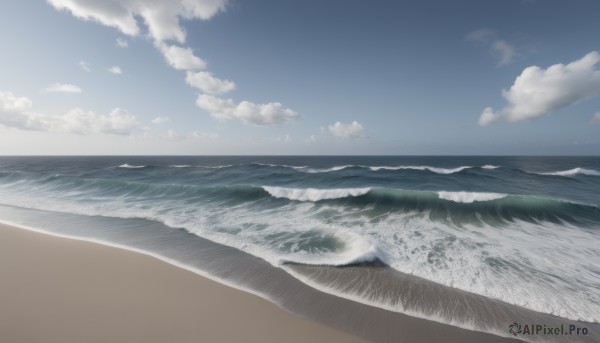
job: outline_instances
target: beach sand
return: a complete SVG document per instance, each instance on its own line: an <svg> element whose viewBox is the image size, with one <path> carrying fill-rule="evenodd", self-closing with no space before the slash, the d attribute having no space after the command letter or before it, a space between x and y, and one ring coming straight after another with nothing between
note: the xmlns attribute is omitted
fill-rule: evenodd
<svg viewBox="0 0 600 343"><path fill-rule="evenodd" d="M62 342L274 342L366 342L360 338L291 314L262 298L221 284L146 255L94 243L51 236L0 224L0 342Z"/></svg>

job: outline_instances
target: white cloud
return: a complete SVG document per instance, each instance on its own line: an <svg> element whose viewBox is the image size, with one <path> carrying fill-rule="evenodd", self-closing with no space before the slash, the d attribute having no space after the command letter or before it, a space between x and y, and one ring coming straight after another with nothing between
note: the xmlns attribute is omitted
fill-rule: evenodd
<svg viewBox="0 0 600 343"><path fill-rule="evenodd" d="M83 70L90 73L91 69L88 62L87 64L87 62L82 60L82 61L79 62L79 67Z"/></svg>
<svg viewBox="0 0 600 343"><path fill-rule="evenodd" d="M12 92L6 92L0 91L0 109L4 112L20 112L28 110L32 107L32 102L28 98L24 97L19 97L15 96Z"/></svg>
<svg viewBox="0 0 600 343"><path fill-rule="evenodd" d="M217 140L219 137L220 136L216 133L211 133L198 131L194 131L193 133L192 131L192 136L198 139L203 140Z"/></svg>
<svg viewBox="0 0 600 343"><path fill-rule="evenodd" d="M174 45L170 45L160 44L158 47L168 64L175 69L180 70L197 70L206 68L206 63L201 59L194 55L192 48L186 48Z"/></svg>
<svg viewBox="0 0 600 343"><path fill-rule="evenodd" d="M216 97L212 95L204 94L200 94L197 100L197 105L202 109L209 113L218 120L238 120L244 123L265 126L278 126L297 119L299 114L290 109L286 109L279 103L275 102L264 104L257 104L247 101L243 101L237 104L231 99L224 99Z"/></svg>
<svg viewBox="0 0 600 343"><path fill-rule="evenodd" d="M141 31L136 18L141 18L148 28L149 35L157 42L173 40L183 43L186 38L185 30L180 25L180 17L187 20L198 19L207 20L226 8L228 0L113 0L101 1L79 0L47 0L55 9L69 11L73 15L81 19L95 21L118 29L123 33L130 36L137 36Z"/></svg>
<svg viewBox="0 0 600 343"><path fill-rule="evenodd" d="M596 112L592 117L589 122L589 124L600 124L600 112Z"/></svg>
<svg viewBox="0 0 600 343"><path fill-rule="evenodd" d="M493 31L488 29L480 29L472 32L467 35L466 40L473 42L478 43L489 48L492 55L499 59L498 66L507 65L512 61L516 54L515 48L503 39L499 39L497 34Z"/></svg>
<svg viewBox="0 0 600 343"><path fill-rule="evenodd" d="M34 126L34 114L27 112L32 108L32 103L27 97L17 97L11 92L6 92L0 91L0 125L13 128L26 129Z"/></svg>
<svg viewBox="0 0 600 343"><path fill-rule="evenodd" d="M196 72L206 67L206 62L196 56L190 47L181 46L186 42L186 32L180 24L180 19L188 20L199 19L208 20L218 13L225 10L229 0L114 0L102 1L80 0L47 0L55 9L67 11L80 19L95 21L118 29L123 33L130 36L138 36L141 30L137 18L141 18L145 24L156 48L162 53L167 63L175 69L188 71L186 81L206 94L200 94L197 101L198 106L208 111L214 117L220 120L234 119L258 125L275 126L297 119L298 114L290 109L286 109L278 102L263 104L257 104L247 101L235 103L230 99L226 100L212 96L234 90L235 82L219 79L207 72ZM113 67L111 72L120 74L120 70Z"/></svg>
<svg viewBox="0 0 600 343"><path fill-rule="evenodd" d="M504 40L497 40L492 43L491 50L496 54L499 59L498 66L505 65L511 62L515 54L515 49Z"/></svg>
<svg viewBox="0 0 600 343"><path fill-rule="evenodd" d="M335 136L352 139L358 139L364 137L364 127L359 123L356 120L349 124L344 124L338 121L335 124L328 126L329 132Z"/></svg>
<svg viewBox="0 0 600 343"><path fill-rule="evenodd" d="M182 141L187 139L186 135L182 134L180 134L171 129L169 129L165 135L159 137L170 141Z"/></svg>
<svg viewBox="0 0 600 343"><path fill-rule="evenodd" d="M172 120L168 117L155 117L151 122L158 125L159 124L161 124L166 123L171 121Z"/></svg>
<svg viewBox="0 0 600 343"><path fill-rule="evenodd" d="M314 135L312 135L304 141L308 144L315 143L318 141L316 135L312 134Z"/></svg>
<svg viewBox="0 0 600 343"><path fill-rule="evenodd" d="M107 133L121 135L127 135L139 127L139 123L136 117L124 110L119 108L115 108L107 115L98 115L93 112L83 110L78 108L74 109L63 115L48 115L39 113L31 112L32 102L25 97L16 97L10 92L4 92L0 91L0 124L6 127L27 130L33 130L53 132L82 134L99 133Z"/></svg>
<svg viewBox="0 0 600 343"><path fill-rule="evenodd" d="M108 115L97 115L96 113L76 108L61 116L54 117L51 126L48 131L82 134L99 133L107 133L121 135L128 135L134 129L139 127L139 123L135 117L125 110L118 108L113 109Z"/></svg>
<svg viewBox="0 0 600 343"><path fill-rule="evenodd" d="M121 37L118 37L115 42L117 46L123 48L127 48L128 46L128 41L125 39Z"/></svg>
<svg viewBox="0 0 600 343"><path fill-rule="evenodd" d="M81 88L75 85L69 84L54 83L54 84L48 86L45 90L47 92L53 92L64 93L68 94L81 93L82 92Z"/></svg>
<svg viewBox="0 0 600 343"><path fill-rule="evenodd" d="M236 85L233 81L219 79L215 77L209 72L187 72L186 82L191 86L199 89L203 92L209 94L217 94L215 95L226 93L235 89Z"/></svg>
<svg viewBox="0 0 600 343"><path fill-rule="evenodd" d="M509 90L503 90L502 95L509 103L499 111L495 111L491 108L484 109L479 119L479 124L483 126L501 120L512 122L540 117L588 98L600 96L600 71L595 68L600 60L600 53L593 51L581 58L568 64L556 64L544 69L537 66L527 67L517 78Z"/></svg>
<svg viewBox="0 0 600 343"><path fill-rule="evenodd" d="M109 68L107 68L107 71L111 73L116 75L121 74L122 74L122 71L120 67L118 66L113 66Z"/></svg>

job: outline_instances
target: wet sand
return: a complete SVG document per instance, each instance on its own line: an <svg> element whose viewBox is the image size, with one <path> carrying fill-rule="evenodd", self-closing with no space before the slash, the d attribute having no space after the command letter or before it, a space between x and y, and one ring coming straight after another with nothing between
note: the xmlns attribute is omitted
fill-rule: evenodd
<svg viewBox="0 0 600 343"><path fill-rule="evenodd" d="M289 313L266 300L259 297L224 285L146 255L89 242L56 237L0 224L0 342L258 342L366 342L363 339Z"/></svg>

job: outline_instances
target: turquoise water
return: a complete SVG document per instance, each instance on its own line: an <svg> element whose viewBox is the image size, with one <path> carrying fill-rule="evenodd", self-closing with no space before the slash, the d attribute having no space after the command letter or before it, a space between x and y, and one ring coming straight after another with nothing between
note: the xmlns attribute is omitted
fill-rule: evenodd
<svg viewBox="0 0 600 343"><path fill-rule="evenodd" d="M290 264L342 266L364 263L382 263L396 270L448 286L536 311L574 320L599 323L600 317L600 158L591 157L297 157L0 157L0 205L90 216L149 219L240 250L265 260L275 267L289 270Z"/></svg>

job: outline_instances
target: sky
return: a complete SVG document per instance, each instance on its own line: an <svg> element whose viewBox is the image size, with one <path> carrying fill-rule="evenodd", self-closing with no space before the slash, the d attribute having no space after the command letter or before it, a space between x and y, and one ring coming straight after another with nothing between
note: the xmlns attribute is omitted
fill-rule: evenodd
<svg viewBox="0 0 600 343"><path fill-rule="evenodd" d="M0 155L133 155L319 155L599 155L600 146L600 2L593 0L419 1L339 0L317 1L265 0L37 0L5 2L0 16Z"/></svg>

